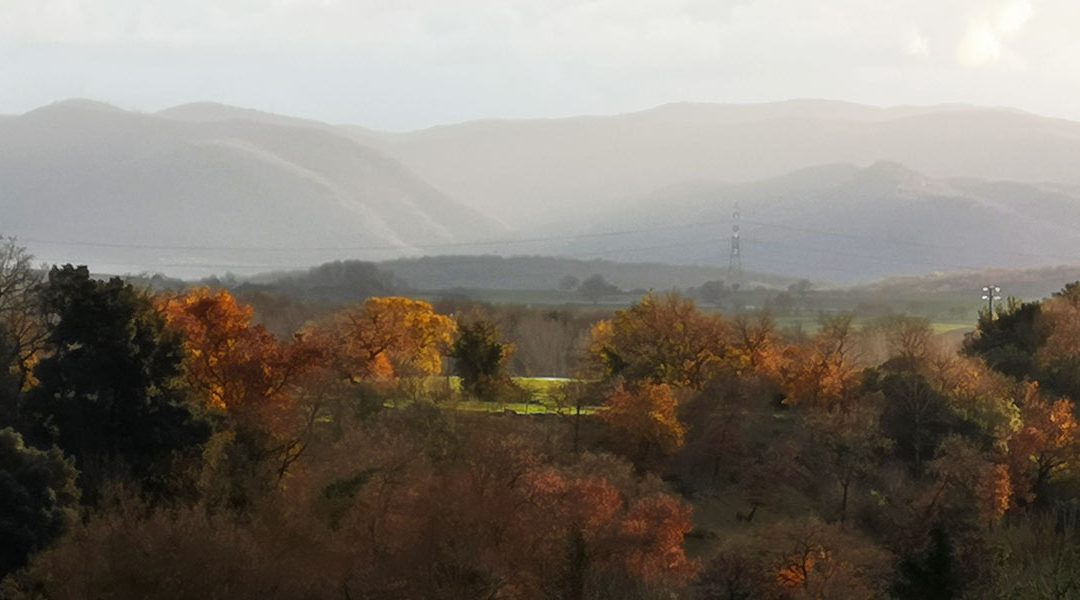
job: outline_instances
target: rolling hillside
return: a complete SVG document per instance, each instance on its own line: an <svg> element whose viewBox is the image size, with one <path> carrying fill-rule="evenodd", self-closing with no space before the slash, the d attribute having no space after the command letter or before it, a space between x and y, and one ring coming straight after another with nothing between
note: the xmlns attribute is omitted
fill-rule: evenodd
<svg viewBox="0 0 1080 600"><path fill-rule="evenodd" d="M261 272L302 268L337 260L384 260L445 254L554 256L579 259L708 266L726 272L733 207L740 205L745 270L836 283L860 282L884 277L999 268L1027 268L1080 263L1080 123L1049 119L1013 110L950 106L879 108L823 100L751 105L677 104L625 115L545 120L471 122L401 134L330 124L211 103L186 104L149 115L86 101L66 101L20 115L0 118L0 234L18 236L41 260L86 262L103 272L161 271L174 276ZM500 277L519 287L531 272L521 263L486 263L479 272L455 274L487 286ZM452 281L437 263L416 263L435 281Z"/></svg>
<svg viewBox="0 0 1080 600"><path fill-rule="evenodd" d="M839 102L801 100L757 105L675 104L623 115L540 120L483 121L433 128L406 134L374 134L365 130L351 130L351 134L399 159L434 186L514 225L558 220L559 216L601 213L621 208L624 198L665 187L699 181L740 183L781 176L793 171L822 164L843 163L865 166L881 161L896 162L931 176L1080 184L1080 123L1046 118L1014 110L955 106L879 108Z"/></svg>
<svg viewBox="0 0 1080 600"><path fill-rule="evenodd" d="M418 246L451 243L502 235L503 228L490 218L469 209L429 185L392 158L327 129L245 119L195 121L127 112L104 105L78 101L55 104L0 123L0 204L3 208L3 233L20 236L42 260L93 262L120 270L160 270L189 275L246 267L304 266L341 258L379 259L419 253Z"/></svg>
<svg viewBox="0 0 1080 600"><path fill-rule="evenodd" d="M633 232L617 239L587 237L548 248L550 252L576 256L602 252L633 260L645 255L662 262L726 263L733 207L738 203L741 216L741 244L745 269L847 284L892 276L1004 268L1027 268L1080 263L1080 193L1073 187L926 176L894 163L881 162L864 168L847 165L833 165L806 169L782 177L744 184L691 184L672 187L626 201L620 209L594 221L594 231L620 230Z"/></svg>

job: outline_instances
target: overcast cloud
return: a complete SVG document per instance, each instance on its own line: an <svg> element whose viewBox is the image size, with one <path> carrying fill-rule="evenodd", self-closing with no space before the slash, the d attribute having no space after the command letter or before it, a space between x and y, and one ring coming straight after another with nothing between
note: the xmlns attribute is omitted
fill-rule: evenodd
<svg viewBox="0 0 1080 600"><path fill-rule="evenodd" d="M62 98L87 97L142 110L154 110L189 101L210 100L332 121L398 130L485 117L535 117L630 111L672 101L746 102L806 97L830 98L889 105L952 102L1013 106L1045 114L1080 119L1080 1L1063 0L357 0L0 0L0 113L18 113Z"/></svg>

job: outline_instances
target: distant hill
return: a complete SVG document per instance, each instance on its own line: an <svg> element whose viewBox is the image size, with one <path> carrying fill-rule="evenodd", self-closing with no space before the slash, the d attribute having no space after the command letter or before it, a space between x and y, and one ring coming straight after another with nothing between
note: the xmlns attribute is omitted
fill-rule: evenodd
<svg viewBox="0 0 1080 600"><path fill-rule="evenodd" d="M752 105L674 104L632 114L558 119L472 122L407 133L390 133L324 123L212 103L187 104L149 115L78 99L0 119L0 234L18 236L43 262L88 262L99 272L158 272L185 278L297 269L339 260L379 261L438 254L547 255L586 263L475 259L476 270L460 257L399 262L394 273L417 287L551 288L562 275L587 276L594 258L618 280L617 263L651 264L652 276L638 268L619 286L666 288L726 278L733 210L739 203L746 284L795 278L846 284L889 277L993 268L1029 268L1080 263L1080 124L1007 109L949 106L880 108L840 102L806 100ZM688 277L676 264L703 269Z"/></svg>
<svg viewBox="0 0 1080 600"><path fill-rule="evenodd" d="M991 284L1001 287L1001 295L1006 298L1010 296L1026 300L1041 299L1061 290L1067 284L1080 280L1080 263L1072 265L1032 269L995 269L966 273L947 273L915 277L891 278L857 287L856 291L867 291L889 294L924 295L965 294L970 298L977 301L977 293L983 286Z"/></svg>
<svg viewBox="0 0 1080 600"><path fill-rule="evenodd" d="M534 120L477 121L402 134L375 134L366 130L349 133L401 160L429 183L483 211L518 227L557 220L564 215L590 214L623 208L623 199L648 191L698 181L739 183L775 177L808 167L836 162L865 166L881 161L896 162L933 177L969 177L1002 180L1080 184L1080 123L1038 116L1014 110L956 106L879 108L839 102L803 100L755 105L675 104L623 115Z"/></svg>
<svg viewBox="0 0 1080 600"><path fill-rule="evenodd" d="M427 290L446 290L456 288L499 290L557 290L561 280L568 275L583 280L592 275L601 275L608 281L624 290L669 290L674 288L687 289L711 280L731 280L727 269L705 266L662 264L653 262L620 262L598 259L586 260L545 256L436 256L393 260L380 263L379 267L414 289ZM745 273L741 284L745 286L785 287L795 280L759 273Z"/></svg>
<svg viewBox="0 0 1080 600"><path fill-rule="evenodd" d="M806 169L782 177L744 184L693 184L671 187L623 201L623 207L593 221L592 231L619 230L637 232L612 239L586 237L550 245L548 252L577 256L623 248L622 256L634 258L644 254L660 262L726 262L734 206L738 203L741 216L741 248L745 268L842 284L894 276L998 268L1023 268L1080 263L1080 191L1071 186L928 177L897 164L882 162L863 168L845 164Z"/></svg>
<svg viewBox="0 0 1080 600"><path fill-rule="evenodd" d="M310 265L341 258L377 259L419 253L418 246L504 236L504 229L494 220L468 208L430 186L395 159L326 128L307 126L285 118L271 122L249 118L209 119L195 107L148 116L94 103L74 101L55 104L14 118L0 120L0 230L7 235L19 235L42 260L92 262L101 270L159 270L189 276L236 269Z"/></svg>

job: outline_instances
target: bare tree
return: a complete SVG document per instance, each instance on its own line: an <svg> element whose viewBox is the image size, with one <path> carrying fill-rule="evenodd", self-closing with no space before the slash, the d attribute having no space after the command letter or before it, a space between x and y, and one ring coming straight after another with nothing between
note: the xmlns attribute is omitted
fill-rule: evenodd
<svg viewBox="0 0 1080 600"><path fill-rule="evenodd" d="M15 368L19 386L24 386L30 375L35 356L41 351L45 340L46 330L37 293L43 281L41 270L35 270L32 265L32 256L12 238L0 237L0 334L9 339L7 355L0 357L0 366Z"/></svg>

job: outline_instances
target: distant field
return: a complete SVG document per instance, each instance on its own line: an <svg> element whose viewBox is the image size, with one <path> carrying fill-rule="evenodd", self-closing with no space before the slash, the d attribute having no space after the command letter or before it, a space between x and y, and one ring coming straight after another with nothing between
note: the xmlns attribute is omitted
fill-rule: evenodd
<svg viewBox="0 0 1080 600"><path fill-rule="evenodd" d="M509 411L519 414L573 414L574 407L560 403L564 387L574 380L563 378L531 377L514 377L514 382L530 394L529 402L484 402L476 400L464 400L453 403L453 409L472 412L489 412L498 413ZM450 377L451 387L456 393L461 391L460 378ZM582 407L582 414L592 414L596 412L597 406Z"/></svg>
<svg viewBox="0 0 1080 600"><path fill-rule="evenodd" d="M808 334L815 334L820 328L821 323L819 315L803 315L799 316L793 316L777 317L776 320L779 327L784 330L800 330ZM970 331L975 329L975 322L949 321L935 321L931 320L930 326L934 333L940 334L957 331ZM873 322L873 318L857 317L854 320L856 327L862 327Z"/></svg>

